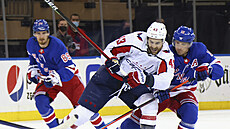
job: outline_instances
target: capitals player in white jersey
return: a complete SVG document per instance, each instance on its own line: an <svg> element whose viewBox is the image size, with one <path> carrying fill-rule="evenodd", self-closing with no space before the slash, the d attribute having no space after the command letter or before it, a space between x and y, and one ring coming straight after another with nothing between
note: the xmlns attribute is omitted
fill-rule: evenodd
<svg viewBox="0 0 230 129"><path fill-rule="evenodd" d="M80 75L79 77L79 72L72 60L63 42L59 39L50 35L49 30L49 26L44 19L39 19L34 22L33 28L33 32L34 36L29 39L27 43L27 50L29 57L30 61L27 76L28 74L28 79L32 82L37 84L34 97L35 98L36 106L43 119L50 129L59 125L58 120L56 117L54 110L50 103L53 102L59 92L61 92L66 95L66 96L70 101L74 107L78 105L78 101L85 87L82 82ZM91 117L91 121L94 125L98 129L102 126L105 126L98 112ZM74 125L69 129L74 129L78 126Z"/></svg>
<svg viewBox="0 0 230 129"><path fill-rule="evenodd" d="M220 79L224 74L223 68L218 60L209 52L204 44L200 42L193 42L195 35L192 29L185 26L181 26L174 32L172 45L170 45L170 48L174 54L175 60L175 70L174 77L172 81L169 90L176 86L189 79L196 78L194 80L173 91L166 90L164 94L168 94L168 100L166 95L165 97L166 100L159 104L159 109L158 114L167 108L168 108L177 114L181 121L178 126L178 129L194 129L198 118L198 102L194 94L197 87L197 81L202 81L208 78L215 80ZM121 125L120 129L140 129L139 127L141 115L141 111L137 111L132 114L130 118L126 119Z"/></svg>
<svg viewBox="0 0 230 129"><path fill-rule="evenodd" d="M139 105L148 100L153 98L153 91L158 90L164 90L168 88L173 77L174 69L174 58L172 53L169 48L168 44L165 40L166 34L167 33L165 25L161 23L153 22L146 32L139 31L125 35L114 41L109 44L104 51L110 58L106 60L102 57L102 59L106 64L101 66L91 79L81 97L79 100L79 106L72 110L68 117L72 118L76 120L75 124L79 126L83 124L88 121L91 116L99 111L109 100L115 96L118 96L129 108L134 109ZM154 128L155 124L155 118L157 111L157 101L154 101L148 105L156 105L156 109L154 109L150 106L146 105L145 107L141 109L144 115L141 119L141 129L150 128ZM71 125L70 119L66 121L63 125Z"/></svg>

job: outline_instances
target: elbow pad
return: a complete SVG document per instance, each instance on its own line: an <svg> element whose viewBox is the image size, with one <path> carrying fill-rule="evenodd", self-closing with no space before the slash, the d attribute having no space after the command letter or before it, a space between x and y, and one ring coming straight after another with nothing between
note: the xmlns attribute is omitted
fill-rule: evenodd
<svg viewBox="0 0 230 129"><path fill-rule="evenodd" d="M221 79L219 78L223 77L224 73L223 67L221 65L217 64L213 64L212 66L211 64L211 69L209 73L210 73L210 77L209 75L210 79L214 80Z"/></svg>

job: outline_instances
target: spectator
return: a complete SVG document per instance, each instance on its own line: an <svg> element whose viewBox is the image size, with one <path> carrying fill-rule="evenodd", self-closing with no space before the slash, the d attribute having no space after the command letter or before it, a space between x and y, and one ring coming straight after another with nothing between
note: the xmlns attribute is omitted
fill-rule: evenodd
<svg viewBox="0 0 230 129"><path fill-rule="evenodd" d="M67 31L68 25L67 21L63 19L59 19L58 23L57 27L58 25L58 29L56 37L60 39L65 45L69 53L73 52L75 49L75 43L74 45L73 40L71 36L67 34ZM55 36L54 34L51 36Z"/></svg>
<svg viewBox="0 0 230 129"><path fill-rule="evenodd" d="M71 34L71 36L73 40L74 43L75 41L76 50L69 54L72 56L88 56L89 54L88 42L77 32L78 31L73 28L74 27L69 26L68 29L68 31L67 31L70 36ZM79 29L80 20L80 16L77 14L72 14L70 17L70 19L77 28L78 26L78 29L83 31L84 32L80 27Z"/></svg>

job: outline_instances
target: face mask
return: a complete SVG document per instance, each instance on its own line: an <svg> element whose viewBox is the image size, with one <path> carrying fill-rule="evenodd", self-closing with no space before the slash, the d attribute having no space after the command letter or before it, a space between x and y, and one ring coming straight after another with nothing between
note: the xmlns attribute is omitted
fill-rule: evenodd
<svg viewBox="0 0 230 129"><path fill-rule="evenodd" d="M63 32L67 30L67 27L65 26L60 26L59 29Z"/></svg>
<svg viewBox="0 0 230 129"><path fill-rule="evenodd" d="M77 28L79 26L79 22L73 22L73 23Z"/></svg>

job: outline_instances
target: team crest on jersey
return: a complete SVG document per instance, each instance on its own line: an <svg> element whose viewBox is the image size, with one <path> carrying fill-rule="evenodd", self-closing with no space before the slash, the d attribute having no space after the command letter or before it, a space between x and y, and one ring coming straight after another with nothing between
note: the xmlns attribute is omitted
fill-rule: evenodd
<svg viewBox="0 0 230 129"><path fill-rule="evenodd" d="M194 59L192 63L191 68L193 68L197 66L198 66L198 60L196 59Z"/></svg>
<svg viewBox="0 0 230 129"><path fill-rule="evenodd" d="M44 52L44 49L40 49L39 52L41 54L45 53Z"/></svg>

